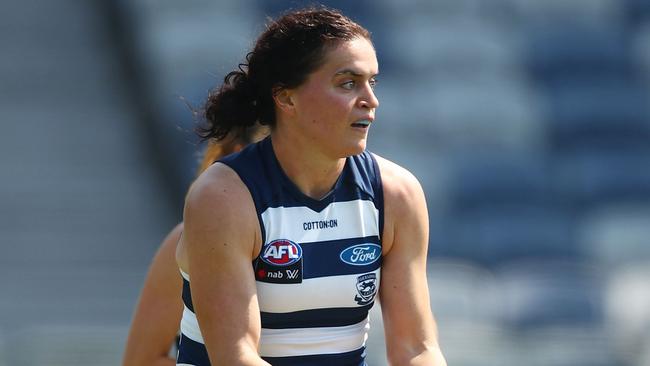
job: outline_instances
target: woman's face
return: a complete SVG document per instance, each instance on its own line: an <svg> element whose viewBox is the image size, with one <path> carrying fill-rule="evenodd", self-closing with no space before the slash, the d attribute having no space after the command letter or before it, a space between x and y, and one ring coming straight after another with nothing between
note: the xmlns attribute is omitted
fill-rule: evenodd
<svg viewBox="0 0 650 366"><path fill-rule="evenodd" d="M365 149L368 130L375 117L375 111L379 104L373 90L378 67L375 51L370 41L364 38L356 38L331 48L326 52L324 64L309 76L303 84L291 91L297 125L300 134L307 139L308 146L317 147L328 157L339 158L359 154Z"/></svg>

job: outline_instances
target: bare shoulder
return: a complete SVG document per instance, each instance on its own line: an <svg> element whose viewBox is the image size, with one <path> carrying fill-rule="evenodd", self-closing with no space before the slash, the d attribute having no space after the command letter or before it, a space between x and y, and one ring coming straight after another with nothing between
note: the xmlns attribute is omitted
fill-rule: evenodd
<svg viewBox="0 0 650 366"><path fill-rule="evenodd" d="M376 159L379 167L382 178L382 182L384 194L384 199L389 203L395 201L401 201L408 202L414 199L418 200L424 197L421 185L416 177L407 169L387 159L373 153L373 155Z"/></svg>
<svg viewBox="0 0 650 366"><path fill-rule="evenodd" d="M216 214L220 212L228 212L240 206L245 206L246 199L250 199L250 195L246 187L234 170L224 164L219 163L215 163L201 174L194 182L191 186L186 197L185 211L205 211L212 212ZM228 204L239 203L231 208ZM223 210L224 207L228 207L228 210Z"/></svg>
<svg viewBox="0 0 650 366"><path fill-rule="evenodd" d="M184 231L181 245L184 251L188 245L204 245L209 246L217 238L243 243L241 249L247 252L254 253L259 241L259 227L254 203L248 189L234 170L224 164L215 163L198 177L190 188L185 201L184 216Z"/></svg>

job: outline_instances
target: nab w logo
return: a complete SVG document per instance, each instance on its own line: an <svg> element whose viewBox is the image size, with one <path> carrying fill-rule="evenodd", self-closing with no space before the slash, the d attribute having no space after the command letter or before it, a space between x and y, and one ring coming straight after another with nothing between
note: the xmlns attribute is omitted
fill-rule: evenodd
<svg viewBox="0 0 650 366"><path fill-rule="evenodd" d="M299 273L299 270L297 269L293 269L295 270L286 270L287 278L290 279L296 279Z"/></svg>
<svg viewBox="0 0 650 366"><path fill-rule="evenodd" d="M289 240L283 239L279 239L269 243L264 247L261 259L268 264L280 266L287 266L297 262L302 258L302 250L299 245Z"/></svg>

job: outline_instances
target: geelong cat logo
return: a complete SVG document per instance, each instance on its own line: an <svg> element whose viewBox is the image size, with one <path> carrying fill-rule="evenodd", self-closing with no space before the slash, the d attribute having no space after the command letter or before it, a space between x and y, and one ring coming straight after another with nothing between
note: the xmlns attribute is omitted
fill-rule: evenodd
<svg viewBox="0 0 650 366"><path fill-rule="evenodd" d="M289 240L283 239L275 240L269 243L264 247L261 259L268 264L280 266L288 266L299 261L302 257L302 250L299 245Z"/></svg>
<svg viewBox="0 0 650 366"><path fill-rule="evenodd" d="M340 259L344 262L351 265L359 266L371 264L375 262L380 259L381 255L381 246L374 244L368 243L366 244L360 244L349 247L343 250L340 254Z"/></svg>
<svg viewBox="0 0 650 366"><path fill-rule="evenodd" d="M360 305L366 305L372 302L377 292L377 275L374 273L370 273L357 277L357 285L356 283L357 294L354 299Z"/></svg>

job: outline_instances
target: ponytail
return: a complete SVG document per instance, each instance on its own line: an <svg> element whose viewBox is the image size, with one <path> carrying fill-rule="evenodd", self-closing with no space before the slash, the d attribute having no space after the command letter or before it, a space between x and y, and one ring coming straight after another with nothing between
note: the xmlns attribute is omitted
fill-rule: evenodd
<svg viewBox="0 0 650 366"><path fill-rule="evenodd" d="M247 64L240 64L239 69L228 73L224 79L224 83L219 87L217 91L211 91L208 96L204 109L205 124L198 127L197 132L203 141L215 138L218 141L222 140L232 132L236 135L245 134L246 130L254 125L259 119L259 105L258 107L256 88L251 81L246 70Z"/></svg>

